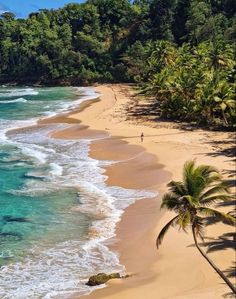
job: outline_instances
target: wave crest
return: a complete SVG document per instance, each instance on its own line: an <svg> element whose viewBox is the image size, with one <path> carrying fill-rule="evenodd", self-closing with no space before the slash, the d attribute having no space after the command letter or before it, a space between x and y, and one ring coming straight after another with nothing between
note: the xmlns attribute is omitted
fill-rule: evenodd
<svg viewBox="0 0 236 299"><path fill-rule="evenodd" d="M0 101L0 104L6 104L17 103L22 102L23 103L27 102L27 100L23 98L19 98L12 100L8 100Z"/></svg>

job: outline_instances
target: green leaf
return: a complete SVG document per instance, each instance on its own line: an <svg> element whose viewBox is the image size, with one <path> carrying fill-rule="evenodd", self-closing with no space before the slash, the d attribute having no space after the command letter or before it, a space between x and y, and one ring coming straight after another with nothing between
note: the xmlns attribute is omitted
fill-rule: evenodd
<svg viewBox="0 0 236 299"><path fill-rule="evenodd" d="M227 107L227 106L224 102L220 104L220 106L223 112L224 111L225 111Z"/></svg>
<svg viewBox="0 0 236 299"><path fill-rule="evenodd" d="M221 102L222 100L220 97L216 96L214 96L215 103L216 102Z"/></svg>
<svg viewBox="0 0 236 299"><path fill-rule="evenodd" d="M201 214L208 216L212 216L218 218L219 221L225 221L232 225L234 225L236 223L236 219L232 216L230 214L226 214L213 209L204 207L205 208L201 207L196 210Z"/></svg>

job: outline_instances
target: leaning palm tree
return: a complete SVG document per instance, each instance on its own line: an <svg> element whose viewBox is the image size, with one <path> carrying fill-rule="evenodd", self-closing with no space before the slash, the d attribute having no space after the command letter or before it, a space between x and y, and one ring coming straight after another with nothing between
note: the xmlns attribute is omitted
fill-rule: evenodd
<svg viewBox="0 0 236 299"><path fill-rule="evenodd" d="M231 289L236 294L236 288L214 263L211 261L198 244L197 237L200 237L203 241L203 230L206 219L205 217L213 217L218 220L226 222L229 224L235 224L235 218L229 214L223 213L208 207L212 204L222 201L230 200L231 198L227 184L223 180L218 170L213 167L205 165L196 166L194 161L189 161L184 164L183 182L171 181L168 185L170 192L164 195L161 208L166 208L177 213L177 215L163 227L157 238L156 243L157 248L159 247L165 234L171 226L179 226L179 228L185 231L190 227L191 227L192 232L195 244L201 254Z"/></svg>

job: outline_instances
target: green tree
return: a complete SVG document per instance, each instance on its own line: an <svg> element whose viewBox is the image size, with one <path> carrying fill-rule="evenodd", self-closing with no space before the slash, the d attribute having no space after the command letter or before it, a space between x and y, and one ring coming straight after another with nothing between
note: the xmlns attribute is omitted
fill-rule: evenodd
<svg viewBox="0 0 236 299"><path fill-rule="evenodd" d="M181 45L183 42L187 40L187 33L186 24L188 17L190 2L189 0L178 0L177 3L176 9L175 11L173 25L172 25L174 37L176 42Z"/></svg>
<svg viewBox="0 0 236 299"><path fill-rule="evenodd" d="M211 76L216 88L221 81L233 81L234 72L233 65L235 58L229 51L233 52L233 43L236 38L235 33L236 24L234 15L235 11L234 0L213 0L209 1L187 0L88 0L81 4L72 3L55 10L42 9L35 13L31 13L28 18L18 19L10 13L0 15L0 76L4 81L29 82L27 80L45 83L49 82L73 84L77 82L84 82L81 78L86 78L86 84L97 80L101 82L108 81L136 82L151 95L151 90L165 99L161 108L162 116L195 121L197 111L202 118L201 104L204 100L195 95L200 85L204 88L202 81L202 73L207 78L206 83ZM204 101L213 106L206 108L213 111L211 123L216 115L220 122L224 123L223 117L219 110L214 108L215 101ZM227 108L225 115L230 127L234 119L234 110ZM164 87L164 92L155 85L164 74L168 83ZM196 88L191 88L191 82L196 82ZM199 73L200 79L196 80Z"/></svg>
<svg viewBox="0 0 236 299"><path fill-rule="evenodd" d="M173 37L172 28L174 21L174 16L177 3L177 0L155 0L151 2L150 7L150 16L151 20L152 32L154 39L165 39L171 41L173 41Z"/></svg>
<svg viewBox="0 0 236 299"><path fill-rule="evenodd" d="M226 182L222 181L222 178L218 170L213 167L205 165L196 166L194 161L189 161L184 164L183 178L183 182L171 181L168 185L170 192L164 195L162 202L161 208L166 208L177 213L175 217L165 225L159 234L156 241L157 248L158 248L168 230L172 226L176 226L185 231L189 228L191 228L195 244L195 245L201 254L235 294L236 294L236 288L231 282L213 262L209 258L204 252L198 243L197 237L203 238L203 229L205 222L205 217L211 216L220 221L225 221L231 224L235 224L235 218L228 214L225 214L209 207L211 205L221 201L229 200L233 197L229 194L229 190Z"/></svg>
<svg viewBox="0 0 236 299"><path fill-rule="evenodd" d="M147 61L152 54L153 52L153 45L150 41L144 44L140 41L136 41L132 46L129 46L122 58L122 61L127 65L128 69L127 71L130 77L134 79L135 81L140 83L146 79L147 81L150 71L149 64L144 65L144 61Z"/></svg>
<svg viewBox="0 0 236 299"><path fill-rule="evenodd" d="M14 20L15 18L15 14L11 12L2 12L4 13L0 14L0 17L8 21L10 20Z"/></svg>
<svg viewBox="0 0 236 299"><path fill-rule="evenodd" d="M191 2L189 12L189 16L186 23L186 27L188 32L189 39L192 43L197 44L205 39L205 36L204 31L207 23L212 14L210 2L194 0L192 1ZM214 28L212 28L213 32Z"/></svg>

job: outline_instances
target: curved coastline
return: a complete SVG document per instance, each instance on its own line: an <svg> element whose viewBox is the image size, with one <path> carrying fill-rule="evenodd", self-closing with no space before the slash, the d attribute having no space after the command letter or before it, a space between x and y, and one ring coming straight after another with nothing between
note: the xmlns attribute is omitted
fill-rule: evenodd
<svg viewBox="0 0 236 299"><path fill-rule="evenodd" d="M83 103L83 106L70 113L63 117L59 116L41 120L39 124L46 124L64 122L71 125L66 128L52 132L50 137L62 139L88 139L91 141L89 154L91 158L101 161L114 161L111 165L101 167L105 170L105 174L107 178L106 182L107 186L114 187L118 186L125 189L142 190L153 192L159 194L159 187L162 182L166 182L171 176L158 161L157 156L147 152L141 144L137 135L137 144L133 145L122 138L122 136L114 136L108 132L108 129L104 127L105 130L92 128L80 120L81 113L87 114L87 109L92 108L98 103L103 101L96 99ZM137 200L128 207L125 208L125 212L130 209L133 211L133 207L137 204L141 210L146 210L146 214L144 218L146 225L142 225L142 230L149 231L156 221L156 214L159 215L159 202L156 196L152 198L145 198ZM104 243L114 252L120 255L120 251L117 245L117 234L119 234L119 221L115 236L109 239ZM150 222L145 220L147 213L151 216ZM135 218L140 218L135 212ZM122 260L121 265L125 265ZM128 226L133 225L131 222Z"/></svg>
<svg viewBox="0 0 236 299"><path fill-rule="evenodd" d="M159 200L166 189L166 184L171 176L178 180L181 176L182 166L186 160L196 158L198 163L204 163L217 166L221 171L234 169L234 162L226 157L223 153L216 155L216 144L225 139L230 139L229 133L201 131L203 130L187 131L175 128L170 124L158 124L138 122L138 120L126 121L126 106L132 103L133 88L127 85L118 84L97 86L96 90L101 93L100 101L80 113L71 115L71 117L79 119L84 125L88 125L90 129L105 130L110 133L114 140L121 139L123 144L118 145L118 154L128 141L129 146L141 146L149 153L154 155L168 175L151 187L158 188L159 193L158 200L141 200L133 204L126 209L117 227L116 235L116 243L110 246L119 252L121 264L125 265L127 272L136 274L127 280L114 280L108 283L108 287L98 290L87 296L79 297L85 299L105 298L113 299L174 298L202 298L220 298L228 292L227 287L223 285L217 275L211 270L192 245L191 234L183 234L173 229L157 253L154 245L156 235L162 226L172 215L168 212L163 213L159 211ZM230 266L234 258L234 253L232 249L212 252L211 257L224 269ZM114 169L107 169L106 173L109 178L107 184L127 184L127 177L114 167L129 169L129 165L113 165ZM109 156L108 143L98 141L91 145L91 156L101 160ZM231 228L221 224L208 227L207 236L217 238L224 233L230 232ZM135 168L135 172L139 171L145 181L144 169ZM140 141L140 132L144 132L144 143ZM128 172L128 179L132 182L132 178ZM231 207L223 207L224 212ZM113 149L110 157L114 157ZM79 298L75 294L72 298ZM141 181L137 181L139 187Z"/></svg>
<svg viewBox="0 0 236 299"><path fill-rule="evenodd" d="M108 287L98 290L88 295L80 297L75 294L71 298L97 299L101 298L118 299L138 299L191 298L221 298L228 291L226 286L222 285L216 274L206 265L192 245L191 235L186 235L172 229L158 252L155 248L155 237L161 226L173 215L159 211L161 195L166 191L166 184L171 178L178 179L181 175L182 166L187 159L196 158L198 163L204 163L214 165L223 171L231 171L234 167L233 161L222 154L215 155L221 150L216 146L220 140L228 138L228 133L217 133L198 130L194 131L185 131L175 128L170 124L145 123L137 120L126 120L126 107L133 102L132 96L134 92L130 86L122 84L97 86L96 90L101 96L97 98L87 100L73 110L47 118L42 118L36 126L43 126L52 123L65 124L49 134L54 138L91 140L89 156L93 159L100 161L113 160L118 162L103 167L107 186L119 186L125 188L154 191L158 191L158 197L151 199L140 199L126 208L116 228L116 236L104 243L120 256L120 263L126 267L126 272L134 275L125 280L114 280L108 283ZM224 269L230 266L230 262L233 258L233 250L211 252L212 258ZM224 233L230 232L230 228L223 225L211 226L207 232L209 236L216 238ZM140 142L140 133L144 131L144 142Z"/></svg>

